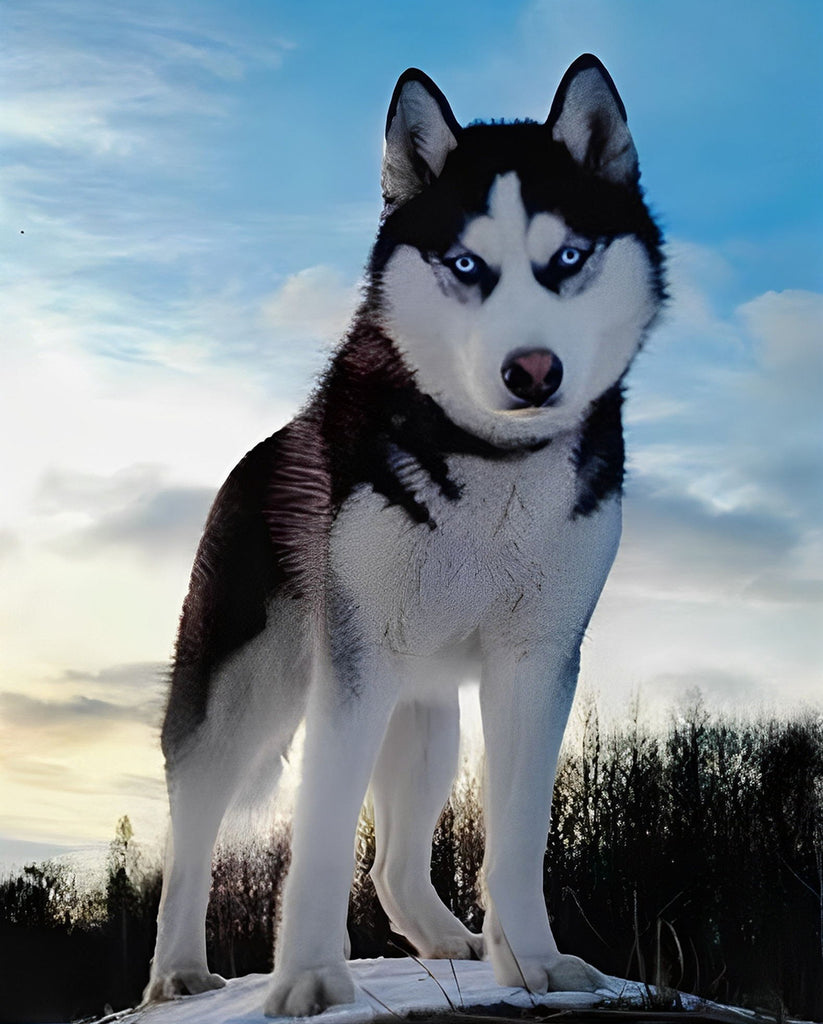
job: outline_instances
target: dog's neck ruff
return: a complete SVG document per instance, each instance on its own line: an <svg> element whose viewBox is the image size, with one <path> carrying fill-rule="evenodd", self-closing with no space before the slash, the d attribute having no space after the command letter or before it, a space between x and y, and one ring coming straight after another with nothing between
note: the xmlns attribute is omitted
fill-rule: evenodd
<svg viewBox="0 0 823 1024"><path fill-rule="evenodd" d="M356 486L363 484L370 485L390 503L401 507L415 523L425 523L433 530L436 526L427 507L404 481L397 467L397 452L412 457L447 500L457 501L461 488L450 475L446 457L453 454L469 454L491 459L501 459L520 454L518 449L501 449L456 425L437 402L417 386L415 376L390 338L364 318L356 322L322 381L308 414L317 419L330 470L330 504L335 516Z"/></svg>
<svg viewBox="0 0 823 1024"><path fill-rule="evenodd" d="M501 448L457 425L431 396L419 389L414 374L390 338L365 317L357 321L330 366L305 416L318 427L319 441L326 456L329 476L329 508L334 517L357 485L369 485L391 505L400 506L414 523L425 523L432 529L437 527L428 507L408 484L398 465L398 454L412 458L446 500L458 501L462 489L449 472L448 455L471 455L495 461L521 457L549 446L551 440ZM572 460L578 479L578 497L572 515L589 515L603 500L622 489L624 456L621 421L622 389L619 383L595 401L579 427Z"/></svg>

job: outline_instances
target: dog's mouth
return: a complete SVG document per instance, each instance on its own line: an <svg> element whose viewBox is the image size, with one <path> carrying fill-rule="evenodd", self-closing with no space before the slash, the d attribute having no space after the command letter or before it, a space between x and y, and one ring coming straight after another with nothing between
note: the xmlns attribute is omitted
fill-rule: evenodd
<svg viewBox="0 0 823 1024"><path fill-rule="evenodd" d="M508 414L518 414L521 416L536 416L548 409L557 408L563 405L563 398L558 394L547 399L541 404L536 406L530 403L514 401L501 411Z"/></svg>

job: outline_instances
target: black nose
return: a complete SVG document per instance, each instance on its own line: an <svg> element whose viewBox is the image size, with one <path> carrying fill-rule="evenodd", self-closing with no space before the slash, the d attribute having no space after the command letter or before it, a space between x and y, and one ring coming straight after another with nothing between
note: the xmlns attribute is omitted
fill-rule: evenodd
<svg viewBox="0 0 823 1024"><path fill-rule="evenodd" d="M538 407L544 404L559 388L562 380L563 370L561 360L552 351L542 348L519 351L512 352L501 367L501 374L506 387L514 396L532 406Z"/></svg>

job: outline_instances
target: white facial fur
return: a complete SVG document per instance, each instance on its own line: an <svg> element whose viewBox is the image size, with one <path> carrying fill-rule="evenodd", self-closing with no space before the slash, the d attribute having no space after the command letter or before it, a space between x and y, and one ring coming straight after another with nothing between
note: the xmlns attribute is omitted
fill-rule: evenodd
<svg viewBox="0 0 823 1024"><path fill-rule="evenodd" d="M503 447L537 443L577 425L589 405L624 374L658 308L649 260L643 245L632 236L619 237L601 252L595 252L581 272L581 282L558 295L546 289L534 277L531 266L545 264L562 245L575 245L575 236L558 214L541 213L529 219L522 203L519 178L513 171L495 179L490 192L488 214L471 219L452 251L474 252L501 277L486 301L468 287L442 289L434 269L413 246L399 246L384 269L384 320L386 329L417 374L418 386L437 400L455 422L476 435ZM503 383L500 367L513 350L544 347L557 354L563 365L563 380L550 405L540 408L520 408Z"/></svg>

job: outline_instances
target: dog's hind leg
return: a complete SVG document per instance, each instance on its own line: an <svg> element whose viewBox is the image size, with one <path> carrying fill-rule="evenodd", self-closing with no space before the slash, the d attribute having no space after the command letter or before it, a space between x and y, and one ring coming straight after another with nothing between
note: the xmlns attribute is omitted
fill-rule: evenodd
<svg viewBox="0 0 823 1024"><path fill-rule="evenodd" d="M205 922L211 879L211 857L220 824L238 781L236 772L225 770L209 744L203 743L181 762L168 768L168 781L171 811L171 833L168 839L158 926L158 934L149 983L144 994L144 1002L164 1000L183 994L194 994L225 985L223 979L208 970L206 955Z"/></svg>
<svg viewBox="0 0 823 1024"><path fill-rule="evenodd" d="M304 702L299 686L287 692L287 683L272 676L272 662L259 663L250 651L212 682L213 692L205 721L175 750L167 750L167 774L171 813L171 832L167 849L155 952L144 1002L157 1001L223 986L223 979L208 970L204 927L211 880L211 858L219 827L227 809L264 758L279 776L280 762L271 752L285 750L303 713ZM307 672L305 664L291 666Z"/></svg>
<svg viewBox="0 0 823 1024"><path fill-rule="evenodd" d="M470 932L442 903L430 881L430 870L433 832L448 796L456 770L459 744L459 710L456 690L433 699L427 698L400 703L394 710L372 778L376 850L371 876L381 903L395 930L404 935L422 957L466 959L483 956L483 937Z"/></svg>

